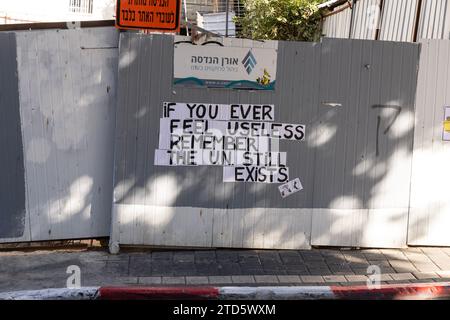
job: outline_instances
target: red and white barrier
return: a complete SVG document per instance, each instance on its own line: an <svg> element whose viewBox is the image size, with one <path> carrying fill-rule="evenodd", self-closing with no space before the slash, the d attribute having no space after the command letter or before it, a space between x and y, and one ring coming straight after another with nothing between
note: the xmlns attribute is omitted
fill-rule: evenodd
<svg viewBox="0 0 450 320"><path fill-rule="evenodd" d="M94 300L98 299L105 300L166 300L171 299L176 300L180 299L195 300L229 300L234 299L257 300L314 300L323 299L334 300L357 299L381 299L385 300L450 298L450 283L429 283L427 284L405 284L383 285L379 288L371 289L366 286L275 286L253 287L197 287L193 286L171 287L88 287L76 289L49 289L29 291L20 291L0 293L0 300Z"/></svg>

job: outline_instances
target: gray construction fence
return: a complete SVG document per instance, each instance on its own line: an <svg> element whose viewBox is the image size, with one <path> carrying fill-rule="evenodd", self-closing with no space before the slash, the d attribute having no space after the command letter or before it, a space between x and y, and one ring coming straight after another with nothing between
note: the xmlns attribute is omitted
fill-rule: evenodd
<svg viewBox="0 0 450 320"><path fill-rule="evenodd" d="M0 88L2 167L0 171L1 211L0 242L13 242L110 236L112 249L122 245L259 248L308 248L312 246L377 247L403 247L409 245L450 245L450 236L446 229L450 222L450 204L446 197L450 172L445 166L450 155L450 142L443 141L444 106L450 105L448 73L450 40L424 40L418 44L396 42L323 38L319 43L259 41L219 38L213 40L226 46L267 47L277 49L277 82L275 91L241 90L178 86L173 84L173 64L174 42L191 40L186 37L119 32L112 27L66 30L43 30L0 33ZM276 185L259 183L224 183L221 169L214 167L167 167L154 165L163 102L181 103L246 104L271 104L275 106L275 118L280 122L305 124L307 137L300 144L282 140L279 147L287 153L291 178L300 178L304 189L283 199Z"/></svg>

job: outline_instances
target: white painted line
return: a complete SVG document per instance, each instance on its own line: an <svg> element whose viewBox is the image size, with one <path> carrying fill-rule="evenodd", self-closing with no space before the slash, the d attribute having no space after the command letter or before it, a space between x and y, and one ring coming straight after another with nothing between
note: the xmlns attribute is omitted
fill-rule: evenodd
<svg viewBox="0 0 450 320"><path fill-rule="evenodd" d="M85 287L81 288L63 288L53 289L31 290L8 292L0 293L0 300L91 300L95 299L99 287Z"/></svg>
<svg viewBox="0 0 450 320"><path fill-rule="evenodd" d="M334 299L335 295L329 286L311 286L273 287L268 286L266 287L225 287L219 288L219 299L272 299L277 300L294 299Z"/></svg>

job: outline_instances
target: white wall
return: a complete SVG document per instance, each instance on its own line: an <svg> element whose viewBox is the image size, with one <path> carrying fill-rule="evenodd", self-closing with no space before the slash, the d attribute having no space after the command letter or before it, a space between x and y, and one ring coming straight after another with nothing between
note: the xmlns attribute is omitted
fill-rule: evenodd
<svg viewBox="0 0 450 320"><path fill-rule="evenodd" d="M15 33L17 44L17 69L19 84L19 94L26 188L26 214L25 237L20 239L0 239L0 242L21 241L38 241L103 237L109 235L112 197L113 152L115 116L116 85L118 50L118 31L113 27L105 28L87 28L71 30L51 30L23 31Z"/></svg>
<svg viewBox="0 0 450 320"><path fill-rule="evenodd" d="M0 0L0 24L11 23L49 22L68 21L99 20L105 20L114 19L115 15L115 6L116 0L94 0L93 5L93 14L85 14L69 12L69 6L70 0L13 0Z"/></svg>

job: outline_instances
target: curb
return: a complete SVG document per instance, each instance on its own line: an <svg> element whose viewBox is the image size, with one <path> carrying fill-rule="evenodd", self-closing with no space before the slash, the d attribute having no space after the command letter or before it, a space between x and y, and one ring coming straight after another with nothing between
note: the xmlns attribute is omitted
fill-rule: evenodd
<svg viewBox="0 0 450 320"><path fill-rule="evenodd" d="M194 300L213 299L219 299L219 289L215 287L101 287L98 291L97 298L101 300L148 300L152 299L156 300L167 299L190 299Z"/></svg>
<svg viewBox="0 0 450 320"><path fill-rule="evenodd" d="M99 287L83 287L81 288L72 289L70 288L66 288L48 289L36 290L16 291L10 292L0 293L0 300L92 300L96 299Z"/></svg>
<svg viewBox="0 0 450 320"><path fill-rule="evenodd" d="M450 300L450 282L443 283L409 284L382 285L378 288L370 289L366 286L278 286L256 287L150 287L87 287L75 289L50 289L26 291L20 291L0 293L0 300L174 300L178 299L195 300L237 300L241 299L250 300L359 300L376 300L429 299L445 298Z"/></svg>

